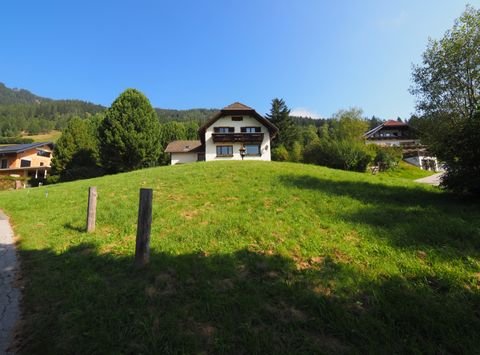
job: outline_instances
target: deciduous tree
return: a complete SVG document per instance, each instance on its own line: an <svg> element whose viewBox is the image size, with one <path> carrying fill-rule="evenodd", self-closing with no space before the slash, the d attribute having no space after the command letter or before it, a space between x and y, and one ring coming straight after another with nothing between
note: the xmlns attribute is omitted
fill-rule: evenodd
<svg viewBox="0 0 480 355"><path fill-rule="evenodd" d="M442 185L450 189L470 193L478 191L479 179L474 180L470 174L474 173L480 177L480 158L478 154L472 156L471 152L478 152L478 139L474 139L478 133L471 127L479 127L478 122L480 118L478 112L480 100L480 11L468 5L463 14L456 20L452 29L448 30L441 40L430 40L424 53L422 63L413 67L411 93L416 96L419 118L414 121L422 131L424 140L438 157L446 163L447 173Z"/></svg>

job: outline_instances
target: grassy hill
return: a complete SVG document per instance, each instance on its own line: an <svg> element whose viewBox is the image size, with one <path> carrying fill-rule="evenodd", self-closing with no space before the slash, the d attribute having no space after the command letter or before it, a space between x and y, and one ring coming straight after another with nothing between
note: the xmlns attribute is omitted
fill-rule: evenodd
<svg viewBox="0 0 480 355"><path fill-rule="evenodd" d="M480 327L480 206L459 201L435 188L413 183L410 179L346 172L299 164L251 162L219 162L147 169L130 173L33 189L0 193L0 205L11 218L19 239L25 285L24 301L26 312L21 347L23 353L344 353L474 353L478 351ZM145 270L136 270L133 265L139 187L154 188L154 201L150 264ZM84 234L87 188L93 185L98 187L97 233Z"/></svg>

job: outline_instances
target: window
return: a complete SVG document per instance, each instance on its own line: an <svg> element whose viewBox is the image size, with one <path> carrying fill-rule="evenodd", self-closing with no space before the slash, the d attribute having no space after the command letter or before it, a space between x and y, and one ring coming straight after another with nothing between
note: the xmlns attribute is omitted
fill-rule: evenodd
<svg viewBox="0 0 480 355"><path fill-rule="evenodd" d="M233 146L217 146L216 149L217 156L233 156Z"/></svg>
<svg viewBox="0 0 480 355"><path fill-rule="evenodd" d="M217 133L233 133L234 131L234 127L214 127L214 132Z"/></svg>
<svg viewBox="0 0 480 355"><path fill-rule="evenodd" d="M241 132L246 133L260 133L261 131L261 127L241 127Z"/></svg>
<svg viewBox="0 0 480 355"><path fill-rule="evenodd" d="M51 155L51 153L47 151L39 150L37 152L38 157L39 156L46 157L50 157Z"/></svg>
<svg viewBox="0 0 480 355"><path fill-rule="evenodd" d="M30 167L31 165L31 161L29 160L21 159L20 163L20 167Z"/></svg>
<svg viewBox="0 0 480 355"><path fill-rule="evenodd" d="M260 156L261 154L260 155L261 150L260 149L260 145L245 145L246 153L247 156Z"/></svg>
<svg viewBox="0 0 480 355"><path fill-rule="evenodd" d="M1 169L5 169L8 168L8 160L6 159L2 159L1 162Z"/></svg>
<svg viewBox="0 0 480 355"><path fill-rule="evenodd" d="M243 121L243 117L241 116L232 116L232 121Z"/></svg>

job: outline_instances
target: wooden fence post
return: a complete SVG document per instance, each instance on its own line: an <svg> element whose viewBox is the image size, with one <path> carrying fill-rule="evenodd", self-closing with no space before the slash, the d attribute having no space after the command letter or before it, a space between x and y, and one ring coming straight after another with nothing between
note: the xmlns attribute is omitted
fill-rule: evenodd
<svg viewBox="0 0 480 355"><path fill-rule="evenodd" d="M87 214L87 221L86 232L91 233L95 231L96 219L97 194L97 190L96 187L89 187L88 203Z"/></svg>
<svg viewBox="0 0 480 355"><path fill-rule="evenodd" d="M135 264L137 267L141 267L145 265L149 262L150 246L149 247L150 240L152 217L152 206L153 190L142 188L140 192L138 216L137 231L136 241L135 260Z"/></svg>

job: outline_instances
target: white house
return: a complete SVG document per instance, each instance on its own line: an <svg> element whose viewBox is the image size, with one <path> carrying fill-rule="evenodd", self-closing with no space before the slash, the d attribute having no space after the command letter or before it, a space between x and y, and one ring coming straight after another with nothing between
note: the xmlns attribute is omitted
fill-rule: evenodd
<svg viewBox="0 0 480 355"><path fill-rule="evenodd" d="M271 161L271 141L278 133L278 128L267 119L260 115L253 109L239 102L236 102L222 109L199 129L200 141L174 141L168 144L164 152L171 153L171 164L186 163L197 161L232 160L258 160Z"/></svg>
<svg viewBox="0 0 480 355"><path fill-rule="evenodd" d="M414 129L407 123L389 120L367 132L364 135L366 142L382 146L396 146L402 148L403 158L405 161L422 169L427 170L432 170L436 171L441 170L436 157L431 154L425 146L421 144L417 131Z"/></svg>

